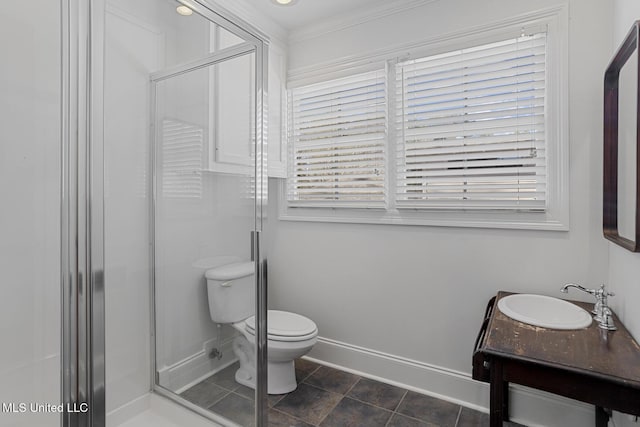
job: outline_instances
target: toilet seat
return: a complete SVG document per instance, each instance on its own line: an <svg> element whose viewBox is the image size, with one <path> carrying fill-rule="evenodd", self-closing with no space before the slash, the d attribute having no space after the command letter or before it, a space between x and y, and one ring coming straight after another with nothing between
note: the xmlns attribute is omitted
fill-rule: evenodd
<svg viewBox="0 0 640 427"><path fill-rule="evenodd" d="M317 326L312 320L298 314L284 311L274 310L268 310L268 317L267 321L268 327L267 335L269 340L275 341L290 342L302 341L311 339L317 336ZM245 324L246 331L251 335L255 335L255 316L251 316L250 318L246 319Z"/></svg>

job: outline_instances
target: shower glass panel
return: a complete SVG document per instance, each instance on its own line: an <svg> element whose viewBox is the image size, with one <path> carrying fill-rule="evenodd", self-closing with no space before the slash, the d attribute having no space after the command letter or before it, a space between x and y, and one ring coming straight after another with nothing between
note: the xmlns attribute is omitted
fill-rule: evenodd
<svg viewBox="0 0 640 427"><path fill-rule="evenodd" d="M154 131L155 196L154 217L156 382L159 388L181 397L187 405L192 404L211 412L214 419L227 419L242 425L254 425L254 389L235 380L239 359L233 349L234 345L254 345L239 337L239 333L231 324L213 323L209 300L215 295L209 295L205 273L218 267L235 264L250 272L241 285L229 277L228 290L247 285L241 304L255 313L255 267L252 261L252 232L256 224L256 70L256 49L248 44L235 44L229 37L220 39L220 31L212 34L216 52L201 61L152 75L152 123ZM255 373L257 369L253 348L248 347L245 371ZM228 301L217 301L215 305L226 306Z"/></svg>

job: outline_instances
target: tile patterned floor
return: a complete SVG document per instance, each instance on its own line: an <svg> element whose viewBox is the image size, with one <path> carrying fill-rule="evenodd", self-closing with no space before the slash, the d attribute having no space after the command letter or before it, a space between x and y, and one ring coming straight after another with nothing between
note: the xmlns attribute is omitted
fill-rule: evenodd
<svg viewBox="0 0 640 427"><path fill-rule="evenodd" d="M297 359L296 364L297 389L289 394L269 396L269 426L274 427L481 427L489 425L488 415L465 407L345 372L313 363L304 359ZM183 392L182 397L227 418L240 425L248 427L253 425L253 389L236 383L234 377L238 365L234 364ZM514 423L505 423L505 426L520 426Z"/></svg>

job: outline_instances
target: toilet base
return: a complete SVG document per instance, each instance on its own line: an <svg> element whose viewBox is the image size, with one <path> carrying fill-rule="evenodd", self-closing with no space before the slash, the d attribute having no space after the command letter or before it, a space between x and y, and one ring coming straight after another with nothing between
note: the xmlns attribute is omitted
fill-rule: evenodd
<svg viewBox="0 0 640 427"><path fill-rule="evenodd" d="M240 373L241 369L238 369L235 376L235 381L240 384L253 389L255 390L255 387L254 378L246 378L242 375Z"/></svg>
<svg viewBox="0 0 640 427"><path fill-rule="evenodd" d="M295 390L297 386L294 360L278 362L269 361L267 368L268 381L267 394L285 394ZM238 336L233 343L233 348L234 354L239 358L240 366L235 375L235 379L238 383L246 386L255 389L256 368L253 346L244 336Z"/></svg>
<svg viewBox="0 0 640 427"><path fill-rule="evenodd" d="M293 361L289 362L281 363L268 363L268 388L267 393L271 395L285 394L294 391L297 387L297 383L295 377L295 366ZM245 386L255 389L255 376L251 377L247 377L241 366L236 373L235 378L236 382Z"/></svg>
<svg viewBox="0 0 640 427"><path fill-rule="evenodd" d="M294 361L290 361L286 362L268 362L268 394L285 394L293 391L297 388L297 384L295 374L295 366Z"/></svg>

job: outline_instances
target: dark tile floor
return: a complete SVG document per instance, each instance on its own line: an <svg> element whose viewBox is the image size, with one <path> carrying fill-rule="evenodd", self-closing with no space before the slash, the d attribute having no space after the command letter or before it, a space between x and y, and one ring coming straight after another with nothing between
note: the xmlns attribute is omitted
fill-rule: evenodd
<svg viewBox="0 0 640 427"><path fill-rule="evenodd" d="M296 364L297 389L289 394L269 396L269 425L273 427L470 427L489 426L488 415L459 405L313 363L304 359L297 359ZM234 378L238 365L234 364L181 393L182 397L198 405L209 409L243 426L253 426L253 389L236 383ZM514 423L505 423L505 426L519 426Z"/></svg>

